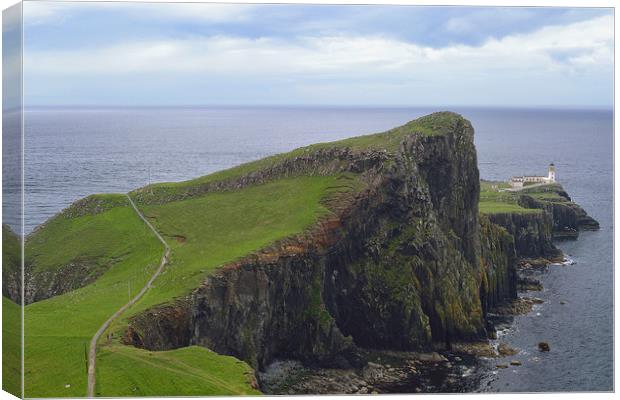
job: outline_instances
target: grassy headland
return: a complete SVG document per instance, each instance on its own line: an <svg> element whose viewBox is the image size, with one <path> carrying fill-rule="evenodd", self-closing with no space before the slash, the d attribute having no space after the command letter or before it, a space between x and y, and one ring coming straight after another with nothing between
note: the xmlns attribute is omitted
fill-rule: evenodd
<svg viewBox="0 0 620 400"><path fill-rule="evenodd" d="M231 357L221 356L199 347L191 347L165 352L153 352L121 345L118 340L128 318L152 306L168 302L190 293L214 270L284 238L303 232L330 212L328 202L358 192L364 185L355 173L322 173L275 177L265 182L233 189L201 191L195 189L206 184L234 179L268 169L287 160L328 149L357 153L368 151L395 152L405 136L415 133L422 135L439 135L451 130L460 119L449 113L437 113L383 133L309 146L185 182L154 184L131 193L143 213L166 239L171 247L171 257L162 274L143 298L117 321L101 339L98 353L96 394L104 396L159 395L213 395L258 393L250 384L252 379L248 365ZM43 225L26 239L26 260L33 272L44 274L65 273L68 265L79 264L87 271L86 286L27 305L25 309L26 397L80 397L86 394L86 350L90 339L104 321L139 291L156 269L163 250L161 244L130 207L124 195L95 195L79 201ZM158 201L139 201L142 194L147 196Z"/></svg>

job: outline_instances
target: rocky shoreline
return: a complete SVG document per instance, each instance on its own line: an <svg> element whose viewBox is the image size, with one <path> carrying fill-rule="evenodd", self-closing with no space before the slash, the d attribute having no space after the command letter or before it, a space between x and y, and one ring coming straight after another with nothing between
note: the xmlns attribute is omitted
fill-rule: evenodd
<svg viewBox="0 0 620 400"><path fill-rule="evenodd" d="M336 369L308 367L297 361L277 361L270 365L265 372L258 373L261 390L267 394L283 395L304 394L365 394L454 392L465 391L474 385L465 378L473 376L476 359L466 353L441 351L428 353L406 352L374 351L366 355L366 364L363 368L353 369Z"/></svg>

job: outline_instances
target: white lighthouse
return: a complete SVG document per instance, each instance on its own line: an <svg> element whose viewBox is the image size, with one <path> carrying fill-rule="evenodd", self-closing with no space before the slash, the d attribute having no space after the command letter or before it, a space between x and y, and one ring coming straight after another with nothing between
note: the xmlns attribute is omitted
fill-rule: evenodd
<svg viewBox="0 0 620 400"><path fill-rule="evenodd" d="M554 164L552 162L549 166L548 171L548 181L551 182L556 182L556 169Z"/></svg>
<svg viewBox="0 0 620 400"><path fill-rule="evenodd" d="M548 168L548 176L536 176L532 175L516 176L512 177L509 182L511 187L518 190L530 185L537 184L537 185L555 183L556 181L556 169L555 164L551 163Z"/></svg>

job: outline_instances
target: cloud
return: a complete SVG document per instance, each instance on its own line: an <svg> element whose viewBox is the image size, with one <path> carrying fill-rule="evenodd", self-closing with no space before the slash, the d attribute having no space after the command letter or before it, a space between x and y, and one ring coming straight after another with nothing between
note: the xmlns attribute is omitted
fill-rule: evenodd
<svg viewBox="0 0 620 400"><path fill-rule="evenodd" d="M507 36L499 40L491 39L480 46L458 45L436 48L381 36L306 36L288 40L276 38L250 38L218 35L206 37L196 36L182 39L143 41L85 50L33 50L26 53L26 68L29 73L79 74L110 74L137 73L143 71L195 71L224 73L285 74L323 73L361 71L406 71L417 66L430 66L434 68L464 70L472 67L490 69L511 67L516 69L534 67L543 70L586 64L599 65L611 65L613 50L613 17L605 16L564 26L546 27L529 34Z"/></svg>
<svg viewBox="0 0 620 400"><path fill-rule="evenodd" d="M225 82L235 83L236 87L251 87L256 101L270 102L269 92L279 92L279 99L290 93L291 102L302 103L306 101L378 104L383 102L395 104L424 100L447 103L458 101L466 104L474 99L494 105L498 97L525 102L543 99L548 102L580 101L588 95L590 101L601 103L610 102L613 59L613 16L608 15L562 25L547 26L528 33L488 39L480 45L457 44L443 47L435 47L384 35L325 34L290 37L250 37L239 35L191 35L161 40L147 39L91 48L50 50L35 49L26 51L24 65L26 82L39 82L43 88L46 82L65 83L65 87L82 88L98 82L97 90L101 90L102 81L122 92L118 82L128 82L132 87L132 96L138 96L141 90L151 93L161 87L162 97L172 98L171 82L186 91L186 98L203 98L217 103L217 93L212 88L220 90ZM237 96L239 103L243 103L247 94L240 91ZM29 94L54 97L37 89ZM227 93L225 97L234 101L235 93ZM221 13L221 18L234 18L226 12ZM202 97L190 91L197 90L202 90Z"/></svg>

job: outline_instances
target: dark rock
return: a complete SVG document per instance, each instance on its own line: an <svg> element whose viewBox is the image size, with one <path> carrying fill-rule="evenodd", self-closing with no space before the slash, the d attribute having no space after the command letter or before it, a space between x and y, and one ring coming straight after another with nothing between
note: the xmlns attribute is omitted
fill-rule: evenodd
<svg viewBox="0 0 620 400"><path fill-rule="evenodd" d="M432 362L436 363L449 361L446 357L435 352L431 352L433 353L423 353L418 355L418 359L421 361L426 362Z"/></svg>
<svg viewBox="0 0 620 400"><path fill-rule="evenodd" d="M518 353L518 351L507 344L502 342L498 346L498 351L499 355L504 357L514 355Z"/></svg>
<svg viewBox="0 0 620 400"><path fill-rule="evenodd" d="M553 238L553 218L551 214L543 211L536 213L502 213L489 215L490 221L506 229L509 234L513 237L515 249L517 257L526 258L533 258L558 255L561 252L556 248L552 242Z"/></svg>
<svg viewBox="0 0 620 400"><path fill-rule="evenodd" d="M516 360L512 360L511 362L510 360L510 365L516 366L520 366L523 364L520 361Z"/></svg>
<svg viewBox="0 0 620 400"><path fill-rule="evenodd" d="M522 291L540 291L544 288L543 287L539 280L526 276L519 276L517 280L517 287Z"/></svg>
<svg viewBox="0 0 620 400"><path fill-rule="evenodd" d="M550 347L548 343L546 342L539 342L538 345L538 349L542 352L548 352L550 351Z"/></svg>
<svg viewBox="0 0 620 400"><path fill-rule="evenodd" d="M536 208L545 210L546 213L552 215L553 225L553 236L557 239L573 239L577 238L580 230L599 230L599 223L587 214L580 206L573 202L560 185L550 185L546 190L557 194L560 198L553 201L540 200L526 194L520 197L519 204L527 208Z"/></svg>

